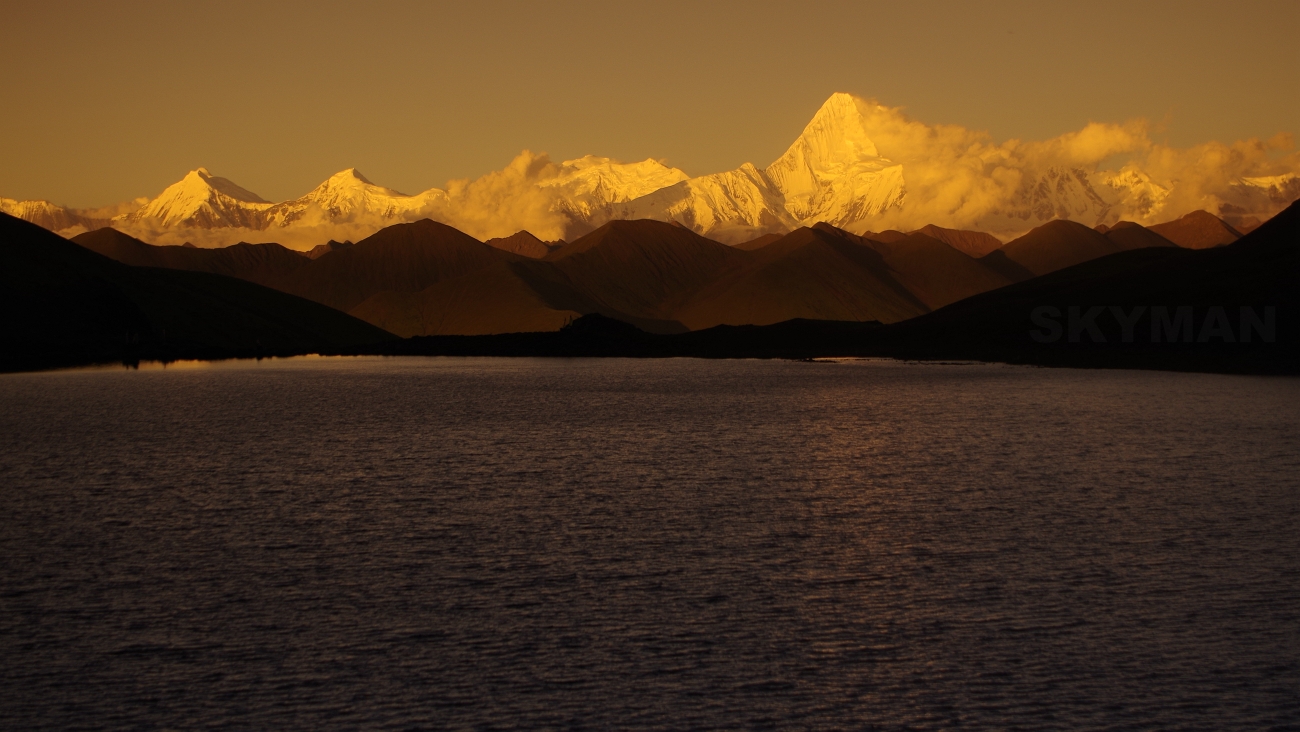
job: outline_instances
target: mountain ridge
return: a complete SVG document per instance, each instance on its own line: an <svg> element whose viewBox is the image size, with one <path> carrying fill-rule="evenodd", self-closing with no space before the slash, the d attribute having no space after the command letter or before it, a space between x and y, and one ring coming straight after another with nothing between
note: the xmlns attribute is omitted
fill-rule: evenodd
<svg viewBox="0 0 1300 732"><path fill-rule="evenodd" d="M1127 127L1097 124L1047 141L994 143L986 134L949 125L925 125L873 100L836 92L822 104L780 157L763 168L748 162L732 170L693 176L654 158L628 163L591 155L556 163L526 150L503 170L410 195L373 183L353 167L338 172L301 197L273 203L224 178L198 167L151 199L95 211L81 211L42 201L0 200L0 210L70 235L110 223L141 239L165 243L194 242L201 246L271 238L295 249L309 249L328 239L357 241L386 226L429 218L453 225L482 240L502 238L526 228L543 240L571 241L615 219L675 221L708 238L734 244L823 222L860 234L882 229L913 231L928 224L951 231L979 231L1007 241L1053 219L1069 219L1090 227L1130 220L1147 226L1174 221L1198 208L1210 210L1240 232L1300 197L1300 157L1242 162L1232 156L1200 157L1166 148L1151 171L1140 158L1108 171L1083 142L1109 140L1134 154L1156 144ZM977 256L990 243L970 241ZM933 232L929 234L960 249L964 246ZM1224 231L1205 234L1223 244ZM1176 160L1180 170L1165 169Z"/></svg>
<svg viewBox="0 0 1300 732"><path fill-rule="evenodd" d="M126 265L8 214L0 214L0 313L0 370L24 370L148 359L163 360L337 352L390 339L394 336L348 315L310 301L240 279L211 273Z"/></svg>
<svg viewBox="0 0 1300 732"><path fill-rule="evenodd" d="M402 336L488 332L557 328L576 317L594 313L628 322L651 332L675 332L724 325L770 324L795 319L896 322L921 315L963 299L1119 251L1150 246L1173 247L1172 242L1132 222L1099 232L1070 221L1052 221L985 255L976 258L922 231L969 238L972 233L929 227L910 233L889 231L863 236L823 223L779 235L766 235L754 248L725 246L678 224L649 220L614 220L572 242L552 247L525 231L495 242L481 242L450 226L427 219L388 227L354 245L331 244L307 257L274 244L242 244L222 249L155 247L109 228L76 236L75 242L129 264L211 272L239 277L328 305Z"/></svg>

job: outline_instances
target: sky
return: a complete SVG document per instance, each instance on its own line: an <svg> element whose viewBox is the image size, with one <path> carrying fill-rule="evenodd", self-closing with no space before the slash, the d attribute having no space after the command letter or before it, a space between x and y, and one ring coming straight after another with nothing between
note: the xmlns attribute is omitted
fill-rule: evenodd
<svg viewBox="0 0 1300 732"><path fill-rule="evenodd" d="M629 162L654 157L696 176L735 168L746 161L764 166L779 157L830 94L840 91L878 100L928 124L955 124L989 133L996 140L1044 140L1096 123L1148 119L1153 140L1178 147L1300 132L1300 69L1294 45L1300 2L856 2L852 3L380 2L6 2L0 36L7 100L0 118L0 196L88 208L155 194L200 165L272 201L299 197L336 171L355 166L374 182L411 193L500 170L524 148L562 160L593 153Z"/></svg>

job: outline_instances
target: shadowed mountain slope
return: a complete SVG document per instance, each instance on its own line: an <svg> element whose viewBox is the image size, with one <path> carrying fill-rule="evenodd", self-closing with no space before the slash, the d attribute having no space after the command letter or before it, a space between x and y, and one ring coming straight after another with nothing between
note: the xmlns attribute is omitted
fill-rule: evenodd
<svg viewBox="0 0 1300 732"><path fill-rule="evenodd" d="M576 290L585 294L604 311L621 313L643 319L674 320L674 313L702 290L730 273L738 271L751 261L753 255L705 238L683 227L649 220L611 222L549 254L546 259Z"/></svg>
<svg viewBox="0 0 1300 732"><path fill-rule="evenodd" d="M1036 276L1045 274L1103 256L1121 251L1123 247L1109 239L1105 235L1076 222L1065 220L1058 220L1049 222L1006 244L1000 250L1006 257L1025 268Z"/></svg>
<svg viewBox="0 0 1300 732"><path fill-rule="evenodd" d="M342 242L331 240L329 242L315 246L310 251L306 252L307 258L313 260L317 259L326 254L335 251L351 248L354 244L350 241Z"/></svg>
<svg viewBox="0 0 1300 732"><path fill-rule="evenodd" d="M935 309L976 294L1011 284L1014 280L981 260L972 257L935 238L915 232L891 243L863 240L864 244L879 252L901 283L930 309Z"/></svg>
<svg viewBox="0 0 1300 732"><path fill-rule="evenodd" d="M583 314L599 312L601 308L589 298L573 289L548 263L528 262L502 262L489 267L439 282L418 293L381 292L371 297L352 311L356 316L401 336L456 335L554 331ZM621 319L629 322L636 319L621 314Z"/></svg>
<svg viewBox="0 0 1300 732"><path fill-rule="evenodd" d="M675 335L654 335L598 315L588 315L559 332L419 338L363 349L368 352L457 355L782 357L889 356L905 358L985 360L1055 366L1158 369L1233 373L1300 374L1300 275L1300 204L1293 207L1231 246L1198 251L1172 247L1150 247L1120 252L974 297L911 320L882 327L874 323L792 320L766 326L724 326ZM829 232L803 229L801 239L826 242ZM1053 323L1039 319L1043 309L1055 309L1056 337L1050 337ZM1164 316L1180 311L1183 325L1167 323ZM1129 325L1107 313L1115 304ZM1250 318L1223 313L1248 307ZM1168 308L1156 319L1141 314Z"/></svg>
<svg viewBox="0 0 1300 732"><path fill-rule="evenodd" d="M693 330L717 325L770 324L797 318L827 320L896 322L925 312L929 309L897 280L882 256L871 248L848 237L833 227L801 228L752 253L751 261L708 287L676 313L678 319Z"/></svg>
<svg viewBox="0 0 1300 732"><path fill-rule="evenodd" d="M385 291L416 293L437 282L490 266L499 262L521 259L516 255L490 247L449 226L426 219L417 222L390 226L346 249L331 251L291 274L281 282L280 289L347 312L377 293Z"/></svg>
<svg viewBox="0 0 1300 732"><path fill-rule="evenodd" d="M183 246L157 246L148 244L115 229L107 227L73 236L72 241L90 250L131 266L152 267L212 273L235 277L274 288L291 273L309 264L309 259L278 244L251 244L243 243L217 249L205 249Z"/></svg>
<svg viewBox="0 0 1300 732"><path fill-rule="evenodd" d="M1022 265L1010 259L1000 248L982 257L978 260L987 267L998 273L1011 282L1020 282L1031 278L1035 275Z"/></svg>
<svg viewBox="0 0 1300 732"><path fill-rule="evenodd" d="M888 231L865 238L823 223L776 238L751 250L723 245L677 225L647 220L614 221L537 259L484 244L448 226L428 220L389 227L353 246L331 243L314 261L276 245L241 245L217 250L151 246L108 228L78 237L80 243L127 263L216 272L245 278L340 309L402 336L417 335L523 332L556 328L578 315L597 313L661 334L721 325L769 324L794 319L895 322L1046 272L1132 247L1172 246L1167 240L1135 224L1120 224L1103 234L1067 221L1052 222L978 260L931 236ZM511 237L523 252L549 246L524 231Z"/></svg>
<svg viewBox="0 0 1300 732"><path fill-rule="evenodd" d="M544 301L529 284L512 270L509 262L442 281L418 293L383 291L372 296L351 311L356 316L401 336L488 334L556 330L583 313L575 310L557 310Z"/></svg>
<svg viewBox="0 0 1300 732"><path fill-rule="evenodd" d="M872 336L870 353L923 358L958 358L1061 365L1268 373L1300 373L1300 328L1300 205L1295 204L1236 243L1212 249L1192 250L1172 247L1144 248L1117 253L969 299L908 322L885 328ZM1119 316L1133 320L1127 332Z"/></svg>
<svg viewBox="0 0 1300 732"><path fill-rule="evenodd" d="M583 315L598 314L625 322L652 333L679 333L688 329L676 320L642 317L611 309L574 287L567 277L548 262L506 262L437 283L417 294L396 296L390 292L380 293L353 310L357 316L376 324L391 324L400 335L485 334L519 332L553 331ZM397 313L404 313L401 321L394 317Z"/></svg>
<svg viewBox="0 0 1300 732"><path fill-rule="evenodd" d="M785 234L769 233L748 241L734 245L734 248L746 251L754 251L780 240Z"/></svg>
<svg viewBox="0 0 1300 732"><path fill-rule="evenodd" d="M896 230L886 230L881 232L868 232L862 235L863 238L886 243L893 243L906 238L909 234Z"/></svg>
<svg viewBox="0 0 1300 732"><path fill-rule="evenodd" d="M216 274L129 266L101 255L17 218L0 214L0 305L7 317L0 321L0 369L13 370L143 359L213 358L244 355L283 355L348 349L389 339L393 336L350 316L318 304L245 281Z"/></svg>
<svg viewBox="0 0 1300 732"><path fill-rule="evenodd" d="M1172 247L1178 245L1153 231L1134 222L1126 221L1121 221L1106 230L1104 235L1124 251L1143 248L1158 247Z"/></svg>
<svg viewBox="0 0 1300 732"><path fill-rule="evenodd" d="M1152 231L1163 236L1181 247L1193 249L1201 249L1217 247L1235 242L1243 235L1221 219L1206 211L1198 210L1172 221L1147 227Z"/></svg>
<svg viewBox="0 0 1300 732"><path fill-rule="evenodd" d="M1003 243L998 239L990 234L983 232L951 229L947 229L930 224L912 233L925 235L942 242L963 253L975 258L982 257L1002 247Z"/></svg>
<svg viewBox="0 0 1300 732"><path fill-rule="evenodd" d="M524 229L508 237L490 239L485 242L488 246L529 258L539 259L544 257L557 247L546 243Z"/></svg>

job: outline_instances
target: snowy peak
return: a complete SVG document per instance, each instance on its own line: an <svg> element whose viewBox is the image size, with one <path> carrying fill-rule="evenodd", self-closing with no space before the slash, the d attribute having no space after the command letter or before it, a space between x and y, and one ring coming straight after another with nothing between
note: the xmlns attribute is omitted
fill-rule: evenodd
<svg viewBox="0 0 1300 732"><path fill-rule="evenodd" d="M1118 207L1126 212L1126 216L1153 219L1162 213L1171 192L1169 188L1157 184L1144 172L1129 164L1116 173L1104 173L1099 176L1101 182L1117 199Z"/></svg>
<svg viewBox="0 0 1300 732"><path fill-rule="evenodd" d="M749 240L767 233L784 232L799 224L786 213L781 193L775 189L765 173L748 162L736 170L693 178L659 190L615 208L614 218L631 219L647 218L675 222L720 241L734 243Z"/></svg>
<svg viewBox="0 0 1300 732"><path fill-rule="evenodd" d="M904 198L902 167L881 156L869 133L869 121L873 103L842 93L836 93L827 100L784 155L765 169L767 176L785 198L785 207L791 216L806 224L822 221L840 226L879 214L888 208L901 205Z"/></svg>
<svg viewBox="0 0 1300 732"><path fill-rule="evenodd" d="M840 161L879 157L879 153L866 128L871 103L845 93L835 93L823 104L782 159L801 152L808 153L809 161L825 166Z"/></svg>
<svg viewBox="0 0 1300 732"><path fill-rule="evenodd" d="M122 218L131 221L145 221L163 228L182 226L206 228L246 227L259 228L260 214L272 205L260 197L227 179L211 175L204 167L188 172L179 182L170 186L138 211Z"/></svg>
<svg viewBox="0 0 1300 732"><path fill-rule="evenodd" d="M1078 221L1090 227L1102 224L1114 223L1115 219L1110 216L1113 202L1104 198L1099 190L1093 186L1087 170L1057 166L1049 168L1038 176L1025 176L1020 189L1006 211L1010 216L1035 225L1057 219Z"/></svg>
<svg viewBox="0 0 1300 732"><path fill-rule="evenodd" d="M1281 175L1258 177L1243 177L1238 184L1233 187L1249 194L1266 196L1272 203L1285 206L1300 198L1300 175L1293 172Z"/></svg>
<svg viewBox="0 0 1300 732"><path fill-rule="evenodd" d="M321 205L329 209L339 211L350 211L358 205L376 199L409 198L406 194L372 183L353 167L331 176L324 182L300 199Z"/></svg>
<svg viewBox="0 0 1300 732"><path fill-rule="evenodd" d="M733 170L694 177L653 158L627 163L591 155L555 163L544 155L522 154L504 170L410 196L374 183L353 167L338 172L301 197L275 204L203 168L195 169L153 199L93 210L68 209L40 201L0 200L0 208L57 231L100 225L106 219L151 241L226 243L249 237L242 229L268 231L267 238L313 244L332 238L357 240L391 224L427 218L453 225L483 239L520 228L541 232L546 238L575 237L615 219L651 219L679 224L720 241L738 242L820 223L855 232L886 229L911 230L930 224L961 231L980 229L1007 240L1050 220L1067 219L1093 226L1128 219L1145 225L1174 218L1194 208L1214 211L1242 232L1300 197L1300 154L1265 157L1215 156L1158 145L1132 125L1094 124L1046 141L994 141L987 133L952 125L930 126L871 100L836 92L821 105L786 151L764 169L747 163ZM1132 155L1118 170L1101 168L1117 154ZM210 236L197 237L198 228L214 230Z"/></svg>
<svg viewBox="0 0 1300 732"><path fill-rule="evenodd" d="M86 229L98 228L108 224L107 219L86 215L86 212L72 210L43 200L20 201L7 198L0 198L0 211L56 232L79 227Z"/></svg>
<svg viewBox="0 0 1300 732"><path fill-rule="evenodd" d="M182 186L188 191L194 192L214 190L225 196L237 201L248 203L269 203L256 194L243 188L226 178L213 176L204 168L199 168L188 173L177 186Z"/></svg>
<svg viewBox="0 0 1300 732"><path fill-rule="evenodd" d="M394 190L374 184L355 168L349 168L333 175L306 196L311 197L319 192L340 191L351 191L358 192L365 191L377 193L393 197L398 197L407 195Z"/></svg>
<svg viewBox="0 0 1300 732"><path fill-rule="evenodd" d="M364 176L360 171L355 168L348 168L333 175L327 180L332 181L356 181L366 185L374 185L371 181Z"/></svg>
<svg viewBox="0 0 1300 732"><path fill-rule="evenodd" d="M345 222L354 223L369 221L384 225L412 218L435 202L445 198L445 192L439 189L432 189L416 196L411 196L392 189L374 184L353 167L333 175L304 196L272 206L266 213L266 226L288 226L299 223L314 225Z"/></svg>
<svg viewBox="0 0 1300 732"><path fill-rule="evenodd" d="M620 163L610 158L589 155L577 159L564 161L553 174L538 181L537 186L555 195L551 210L569 218L569 236L587 232L612 219L625 217L616 212L615 207L686 181L690 177L679 169L669 167L654 159L633 163ZM656 216L643 216L649 218L664 218Z"/></svg>
<svg viewBox="0 0 1300 732"><path fill-rule="evenodd" d="M561 188L567 195L586 198L599 203L618 203L632 200L660 189L688 179L689 175L678 169L669 167L654 159L633 163L619 163L609 158L588 155L582 158L562 162L557 176L539 182L544 187Z"/></svg>
<svg viewBox="0 0 1300 732"><path fill-rule="evenodd" d="M782 157L762 171L748 162L736 170L675 181L620 206L607 208L608 218L648 218L677 222L720 241L737 242L820 222L842 227L871 218L888 209L901 206L905 196L903 167L883 157L869 134L874 104L839 92L828 99ZM569 161L565 166L573 166L581 161Z"/></svg>

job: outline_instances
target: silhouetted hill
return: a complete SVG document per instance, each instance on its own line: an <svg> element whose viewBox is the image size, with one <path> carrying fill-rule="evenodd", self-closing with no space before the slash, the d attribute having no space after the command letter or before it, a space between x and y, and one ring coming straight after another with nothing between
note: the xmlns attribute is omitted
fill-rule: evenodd
<svg viewBox="0 0 1300 732"><path fill-rule="evenodd" d="M1272 373L1300 373L1297 322L1300 294L1300 207L1295 204L1234 244L1212 249L1144 248L1117 253L968 299L905 323L890 326L873 335L869 353L920 358L957 358L1060 365ZM1126 334L1122 319L1134 321Z"/></svg>
<svg viewBox="0 0 1300 732"><path fill-rule="evenodd" d="M925 235L942 242L971 257L980 258L1002 247L1002 242L990 234L984 232L949 229L943 228L930 224L912 233Z"/></svg>
<svg viewBox="0 0 1300 732"><path fill-rule="evenodd" d="M1014 281L998 269L979 259L975 259L945 243L924 234L914 233L891 243L864 240L865 244L879 252L901 283L930 309L935 309L970 296L1010 284Z"/></svg>
<svg viewBox="0 0 1300 732"><path fill-rule="evenodd" d="M754 239L734 245L734 248L746 251L754 251L762 248L781 239L785 235L774 233L770 233L758 237Z"/></svg>
<svg viewBox="0 0 1300 732"><path fill-rule="evenodd" d="M925 312L929 309L901 283L879 253L835 228L822 225L812 228L801 228L754 252L736 270L712 283L675 314L679 320L695 330L716 325L769 324L795 319L895 322Z"/></svg>
<svg viewBox="0 0 1300 732"><path fill-rule="evenodd" d="M935 312L895 324L793 320L765 326L723 326L675 335L654 335L599 315L589 315L558 332L419 338L362 349L371 352L441 355L701 357L779 357L890 356L904 358L999 361L1056 366L1159 369L1246 373L1300 374L1300 331L1293 316L1300 308L1300 205L1296 205L1233 245L1198 251L1169 247L1148 247L1116 253L967 299ZM795 240L778 242L794 249L845 242L824 230L800 229Z"/></svg>
<svg viewBox="0 0 1300 732"><path fill-rule="evenodd" d="M1025 235L1006 244L999 250L1009 258L1035 275L1042 275L1067 267L1121 251L1123 248L1100 233L1081 224L1067 220L1055 220L1034 229Z"/></svg>
<svg viewBox="0 0 1300 732"><path fill-rule="evenodd" d="M158 246L149 244L109 227L76 235L71 241L98 253L128 265L214 273L242 279L275 288L289 274L307 265L310 261L302 255L277 244L252 244L242 243L223 248L206 249L189 246Z"/></svg>
<svg viewBox="0 0 1300 732"><path fill-rule="evenodd" d="M278 288L347 312L379 292L416 293L437 282L490 266L499 262L521 259L516 255L495 249L449 226L426 219L417 222L390 226L346 249L331 251L285 277Z"/></svg>
<svg viewBox="0 0 1300 732"><path fill-rule="evenodd" d="M429 220L390 227L353 246L334 243L314 261L276 245L240 245L219 250L151 246L110 229L84 234L78 241L123 261L170 268L219 272L252 280L338 308L401 336L525 332L555 329L581 315L597 313L660 334L720 325L771 324L795 319L893 323L1039 275L1128 249L1173 245L1152 231L1126 221L1101 233L1068 221L1052 222L976 260L931 235L889 231L862 237L823 223L774 238L752 250L722 245L676 225L653 221L614 221L537 259L486 245L450 227ZM549 246L522 231L512 237L523 251ZM975 233L931 228L946 235Z"/></svg>
<svg viewBox="0 0 1300 732"><path fill-rule="evenodd" d="M502 262L486 268L441 281L418 293L381 292L371 297L352 311L356 316L404 337L414 336L509 333L555 330L584 314L597 312L602 308L589 298L575 290L549 263L527 262Z"/></svg>
<svg viewBox="0 0 1300 732"><path fill-rule="evenodd" d="M980 258L982 264L998 273L1011 282L1020 282L1031 278L1035 275L1022 265L1010 259L1000 248Z"/></svg>
<svg viewBox="0 0 1300 732"><path fill-rule="evenodd" d="M893 243L900 241L908 236L908 234L897 230L886 230L878 233L870 232L863 234L863 238L885 243Z"/></svg>
<svg viewBox="0 0 1300 732"><path fill-rule="evenodd" d="M705 238L683 227L649 220L611 222L549 254L546 259L574 288L588 297L605 312L615 312L647 320L673 321L679 308L697 296L699 292L730 273L738 271L751 261L753 255Z"/></svg>
<svg viewBox="0 0 1300 732"><path fill-rule="evenodd" d="M1153 231L1134 222L1126 221L1121 221L1107 229L1103 234L1123 251L1143 248L1158 247L1172 247L1177 245L1173 242Z"/></svg>
<svg viewBox="0 0 1300 732"><path fill-rule="evenodd" d="M1176 220L1148 227L1152 231L1163 236L1181 247L1193 249L1202 249L1220 246L1235 242L1242 234L1222 220L1207 211L1199 210L1188 214Z"/></svg>
<svg viewBox="0 0 1300 732"><path fill-rule="evenodd" d="M341 312L245 281L209 273L129 266L96 253L27 222L0 213L0 344L0 369L13 370L142 359L216 358L233 356L278 355L344 350L389 339L393 336Z"/></svg>
<svg viewBox="0 0 1300 732"><path fill-rule="evenodd" d="M1220 206L1220 216L1224 222L1243 236L1257 228L1263 223L1260 218L1252 215L1241 213L1236 207L1225 204Z"/></svg>
<svg viewBox="0 0 1300 732"><path fill-rule="evenodd" d="M537 259L544 257L559 246L546 243L527 231L520 231L510 236L499 238L489 239L485 243L489 246L526 257Z"/></svg>
<svg viewBox="0 0 1300 732"><path fill-rule="evenodd" d="M331 240L328 242L314 247L306 253L307 258L314 260L330 252L351 248L354 244L350 241L344 242L339 242Z"/></svg>
<svg viewBox="0 0 1300 732"><path fill-rule="evenodd" d="M404 336L458 334L483 334L555 330L583 314L602 313L656 332L681 332L686 327L671 319L660 317L676 298L692 291L693 278L703 281L711 278L723 245L702 238L685 229L652 222L616 222L568 245L565 258L541 261L516 258L440 280L418 292L379 291L350 311L359 317Z"/></svg>

